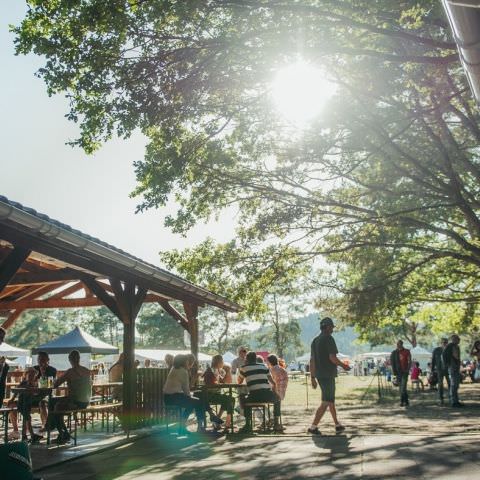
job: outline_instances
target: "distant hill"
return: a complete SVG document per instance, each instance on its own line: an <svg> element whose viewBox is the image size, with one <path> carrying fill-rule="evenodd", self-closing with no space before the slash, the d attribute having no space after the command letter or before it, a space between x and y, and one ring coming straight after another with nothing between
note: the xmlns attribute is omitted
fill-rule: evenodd
<svg viewBox="0 0 480 480"><path fill-rule="evenodd" d="M354 356L360 353L372 351L391 351L395 347L392 345L382 345L373 347L369 344L364 344L358 343L358 336L353 327L345 327L334 332L334 336L339 352L350 356ZM312 339L319 334L319 313L313 313L297 319L301 329L301 340L304 345L304 353L309 352ZM260 327L259 329L253 330L247 338L248 344L254 349L261 350L262 346L255 340L258 334L264 332L267 327Z"/></svg>
<svg viewBox="0 0 480 480"><path fill-rule="evenodd" d="M360 344L356 342L358 335L352 327L346 327L341 330L335 330L334 336L339 352L351 356L371 350L370 346L367 344ZM308 352L312 339L319 334L320 330L319 325L319 316L316 312L309 315L298 319L301 329L301 339L306 347L306 352Z"/></svg>
<svg viewBox="0 0 480 480"><path fill-rule="evenodd" d="M393 349L393 345L382 345L373 347L369 344L365 343L358 343L358 336L353 327L346 327L340 330L335 330L334 336L339 352L351 356L374 350L379 351L389 351ZM301 329L301 339L305 346L305 352L309 351L310 345L313 338L318 335L320 331L319 324L319 313L313 313L298 319Z"/></svg>

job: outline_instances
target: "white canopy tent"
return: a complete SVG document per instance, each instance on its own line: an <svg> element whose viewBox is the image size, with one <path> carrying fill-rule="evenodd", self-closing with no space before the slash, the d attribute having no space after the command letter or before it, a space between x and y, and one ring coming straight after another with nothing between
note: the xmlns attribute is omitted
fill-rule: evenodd
<svg viewBox="0 0 480 480"><path fill-rule="evenodd" d="M367 352L359 354L355 357L357 360L374 359L389 358L391 354L391 352Z"/></svg>
<svg viewBox="0 0 480 480"><path fill-rule="evenodd" d="M159 362L162 366L165 364L164 360L166 355L170 354L174 356L180 354L189 354L192 352L188 350L146 349L135 349L135 359L141 362L147 359L155 362ZM106 355L97 359L97 362L107 364L105 365L110 366L118 360L118 355ZM211 359L211 356L202 353L198 353L199 361L202 364L210 363Z"/></svg>
<svg viewBox="0 0 480 480"><path fill-rule="evenodd" d="M28 356L30 355L30 351L25 349L23 349L10 345L9 344L4 342L5 343L0 344L0 356L11 357L15 357Z"/></svg>
<svg viewBox="0 0 480 480"><path fill-rule="evenodd" d="M164 362L164 359L167 354L175 355L182 354L186 355L191 353L190 350L170 350L148 349L135 349L135 358L141 361L147 359L151 359L149 360ZM198 361L201 363L207 363L211 361L211 356L199 352L198 357Z"/></svg>
<svg viewBox="0 0 480 480"><path fill-rule="evenodd" d="M410 350L412 358L412 361L416 361L420 363L420 368L424 370L427 366L428 362L430 362L432 357L432 353L429 351L421 347L417 346L418 347L412 348Z"/></svg>
<svg viewBox="0 0 480 480"><path fill-rule="evenodd" d="M299 362L309 362L310 358L310 353L305 353L299 357L296 358L296 361ZM338 353L337 356L340 359L349 359L350 357L349 355L341 354L343 353Z"/></svg>
<svg viewBox="0 0 480 480"><path fill-rule="evenodd" d="M237 356L233 353L229 351L227 351L222 355L224 362L226 362L231 363Z"/></svg>

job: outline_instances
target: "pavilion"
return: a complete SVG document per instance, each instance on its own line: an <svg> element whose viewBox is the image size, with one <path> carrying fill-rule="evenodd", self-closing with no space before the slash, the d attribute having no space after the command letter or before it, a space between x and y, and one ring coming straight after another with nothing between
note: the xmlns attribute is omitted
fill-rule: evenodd
<svg viewBox="0 0 480 480"><path fill-rule="evenodd" d="M133 409L135 398L134 345L135 321L143 302L157 303L190 333L192 354L198 355L198 312L200 307L210 306L237 313L241 307L225 298L193 284L174 274L148 263L98 239L85 234L34 210L0 196L0 316L6 317L2 325L7 331L25 310L32 309L73 308L99 306L106 306L122 323L124 328L123 349L125 356L123 382L123 398L124 410L128 413ZM182 302L183 312L173 305L171 301Z"/></svg>

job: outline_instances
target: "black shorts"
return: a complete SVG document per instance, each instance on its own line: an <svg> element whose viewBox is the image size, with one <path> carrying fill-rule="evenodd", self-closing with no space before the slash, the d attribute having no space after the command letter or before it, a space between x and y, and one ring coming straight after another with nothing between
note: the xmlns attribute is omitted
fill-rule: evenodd
<svg viewBox="0 0 480 480"><path fill-rule="evenodd" d="M335 403L335 377L331 377L329 378L317 378L318 383L320 387L322 395L322 402L330 402Z"/></svg>

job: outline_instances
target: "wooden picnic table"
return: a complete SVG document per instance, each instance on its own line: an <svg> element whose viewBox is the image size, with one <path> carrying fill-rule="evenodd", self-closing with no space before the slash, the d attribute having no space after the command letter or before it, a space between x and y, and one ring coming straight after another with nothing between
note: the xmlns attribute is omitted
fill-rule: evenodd
<svg viewBox="0 0 480 480"><path fill-rule="evenodd" d="M236 383L216 383L218 384L206 385L202 385L200 386L203 391L205 391L206 397L206 401L208 404L208 390L215 390L228 389L228 394L233 401L233 390L243 388L241 389L246 389L246 384L244 383L240 384ZM232 414L230 429L233 434L234 431L234 416L232 412Z"/></svg>
<svg viewBox="0 0 480 480"><path fill-rule="evenodd" d="M101 394L102 399L101 403L105 403L105 399L107 399L110 394L110 393L113 388L120 388L123 386L123 382L104 382L96 384L92 384L92 393L99 390L101 391L100 396Z"/></svg>

